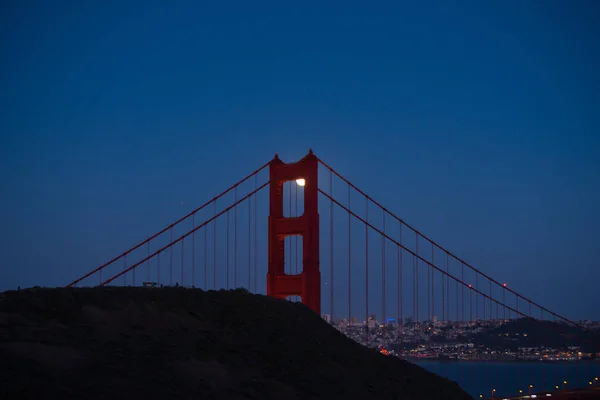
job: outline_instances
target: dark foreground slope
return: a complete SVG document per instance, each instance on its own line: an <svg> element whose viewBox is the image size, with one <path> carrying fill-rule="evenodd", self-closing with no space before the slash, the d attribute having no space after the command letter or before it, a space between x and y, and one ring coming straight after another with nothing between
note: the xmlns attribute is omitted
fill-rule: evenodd
<svg viewBox="0 0 600 400"><path fill-rule="evenodd" d="M308 399L470 399L457 385L412 364L367 349L344 336L302 305L239 291L204 292L197 289L90 288L86 289L33 289L0 293L0 399L58 398L113 399L270 399L279 400Z"/></svg>

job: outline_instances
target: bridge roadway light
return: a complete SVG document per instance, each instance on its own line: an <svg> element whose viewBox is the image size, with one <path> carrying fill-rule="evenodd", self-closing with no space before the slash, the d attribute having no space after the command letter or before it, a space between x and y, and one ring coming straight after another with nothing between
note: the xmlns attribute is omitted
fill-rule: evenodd
<svg viewBox="0 0 600 400"><path fill-rule="evenodd" d="M303 187L304 187L306 183L305 179L301 178L300 178L296 180L297 185Z"/></svg>

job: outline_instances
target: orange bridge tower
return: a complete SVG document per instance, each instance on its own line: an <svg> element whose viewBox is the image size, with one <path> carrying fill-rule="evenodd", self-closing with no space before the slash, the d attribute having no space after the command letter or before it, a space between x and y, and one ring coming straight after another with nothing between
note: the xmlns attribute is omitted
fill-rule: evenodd
<svg viewBox="0 0 600 400"><path fill-rule="evenodd" d="M283 163L276 154L270 165L270 197L268 229L268 256L267 295L284 299L290 296L300 296L303 303L319 315L321 308L321 285L319 251L318 179L318 159L310 149L309 154L296 163ZM304 211L301 216L284 218L284 205L283 186L285 182L294 181L304 179ZM285 273L285 257L284 238L295 235L302 235L302 272L297 275L289 275Z"/></svg>

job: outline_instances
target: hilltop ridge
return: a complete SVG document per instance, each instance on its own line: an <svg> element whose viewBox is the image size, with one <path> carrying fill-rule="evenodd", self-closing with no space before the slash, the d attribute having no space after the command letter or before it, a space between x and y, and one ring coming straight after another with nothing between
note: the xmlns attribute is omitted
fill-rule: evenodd
<svg viewBox="0 0 600 400"><path fill-rule="evenodd" d="M38 399L41 393L46 398L116 398L279 399L471 399L457 384L403 360L382 355L349 339L303 305L237 290L231 291L203 291L199 289L171 288L107 288L35 289L0 292L0 398Z"/></svg>

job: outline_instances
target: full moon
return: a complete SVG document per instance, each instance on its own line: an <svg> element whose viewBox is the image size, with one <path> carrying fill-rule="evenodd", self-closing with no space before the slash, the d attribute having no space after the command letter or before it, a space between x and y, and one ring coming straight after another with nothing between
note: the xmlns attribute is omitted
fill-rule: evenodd
<svg viewBox="0 0 600 400"><path fill-rule="evenodd" d="M302 187L305 186L305 179L301 178L296 180L297 185Z"/></svg>

